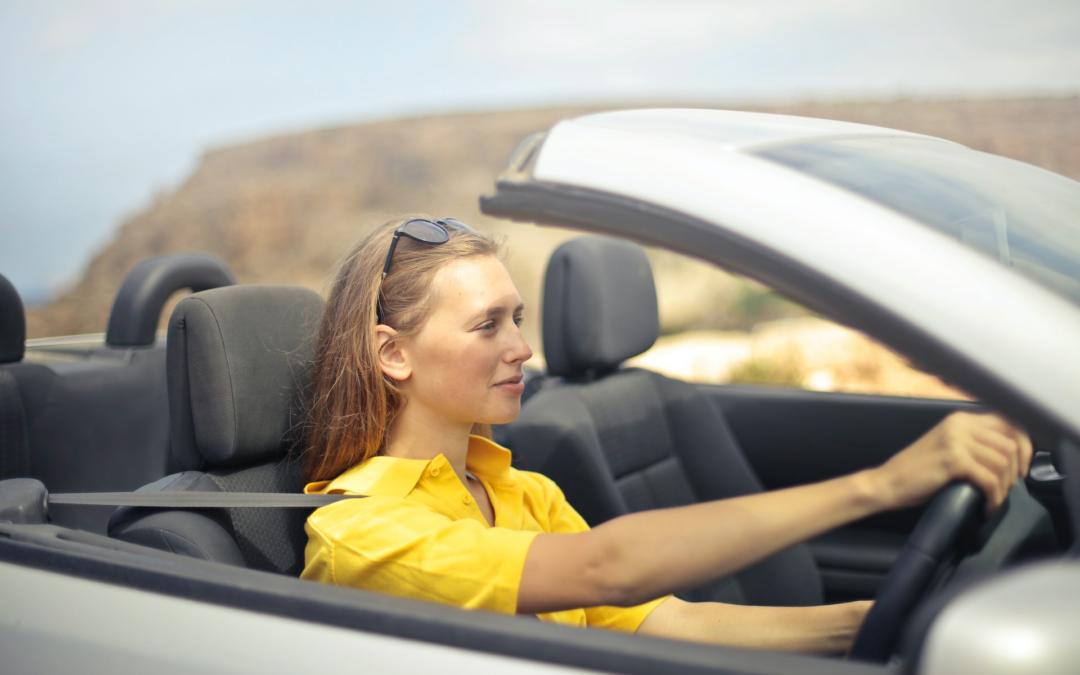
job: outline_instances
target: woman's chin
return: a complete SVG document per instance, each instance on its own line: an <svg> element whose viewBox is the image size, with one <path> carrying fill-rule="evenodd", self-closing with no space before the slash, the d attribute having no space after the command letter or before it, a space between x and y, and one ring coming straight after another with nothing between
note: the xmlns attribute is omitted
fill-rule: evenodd
<svg viewBox="0 0 1080 675"><path fill-rule="evenodd" d="M521 408L519 401L516 406L506 409L497 411L485 416L481 423L495 425L507 424L513 421L519 416Z"/></svg>

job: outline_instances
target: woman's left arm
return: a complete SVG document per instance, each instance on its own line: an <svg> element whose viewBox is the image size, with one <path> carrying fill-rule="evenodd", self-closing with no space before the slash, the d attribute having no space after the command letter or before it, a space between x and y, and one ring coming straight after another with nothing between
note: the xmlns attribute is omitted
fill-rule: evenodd
<svg viewBox="0 0 1080 675"><path fill-rule="evenodd" d="M830 654L846 652L851 646L860 626L873 603L868 601L808 607L770 607L734 605L712 602L690 603L671 596L651 612L636 630L637 634L667 638L705 642L741 647L809 653Z"/></svg>

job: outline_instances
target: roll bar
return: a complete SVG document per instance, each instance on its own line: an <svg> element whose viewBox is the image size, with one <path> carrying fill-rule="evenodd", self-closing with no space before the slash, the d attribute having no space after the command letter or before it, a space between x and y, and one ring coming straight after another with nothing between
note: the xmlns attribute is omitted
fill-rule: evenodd
<svg viewBox="0 0 1080 675"><path fill-rule="evenodd" d="M135 346L154 344L159 318L167 299L178 290L189 288L194 292L236 284L236 278L226 264L218 256L206 253L180 253L152 257L138 264L125 278L118 292L110 314L106 336L106 344L112 346Z"/></svg>

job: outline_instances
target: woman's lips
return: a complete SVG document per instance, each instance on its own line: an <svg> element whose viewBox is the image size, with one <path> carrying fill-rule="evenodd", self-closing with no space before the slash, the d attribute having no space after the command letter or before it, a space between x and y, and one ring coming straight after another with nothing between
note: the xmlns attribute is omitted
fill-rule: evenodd
<svg viewBox="0 0 1080 675"><path fill-rule="evenodd" d="M523 377L519 375L513 378L508 379L498 383L494 386L509 394L520 395L524 392L524 388Z"/></svg>

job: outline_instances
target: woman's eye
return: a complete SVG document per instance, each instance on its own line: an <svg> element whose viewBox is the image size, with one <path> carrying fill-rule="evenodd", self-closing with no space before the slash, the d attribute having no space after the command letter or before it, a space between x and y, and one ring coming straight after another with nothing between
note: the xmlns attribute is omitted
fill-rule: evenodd
<svg viewBox="0 0 1080 675"><path fill-rule="evenodd" d="M523 323L523 317L521 316L518 316L514 317L514 322L516 326L520 327Z"/></svg>
<svg viewBox="0 0 1080 675"><path fill-rule="evenodd" d="M479 327L479 330L486 331L491 331L495 329L496 325L494 321L490 321L483 324Z"/></svg>

